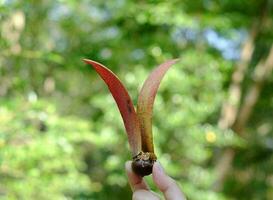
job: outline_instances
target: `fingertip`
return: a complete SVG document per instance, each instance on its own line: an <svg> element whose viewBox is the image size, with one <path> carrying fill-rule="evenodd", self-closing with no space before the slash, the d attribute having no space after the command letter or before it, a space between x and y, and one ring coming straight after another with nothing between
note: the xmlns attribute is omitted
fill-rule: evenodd
<svg viewBox="0 0 273 200"><path fill-rule="evenodd" d="M163 182L166 178L166 176L163 168L159 162L157 161L156 161L153 166L153 171L152 176L155 183L160 190L161 188L161 186L162 180Z"/></svg>
<svg viewBox="0 0 273 200"><path fill-rule="evenodd" d="M184 199L183 193L181 191L175 180L166 174L163 168L159 162L158 161L154 163L153 170L153 179L155 184L159 190L163 192L165 197L168 199ZM176 197L178 198L173 198Z"/></svg>
<svg viewBox="0 0 273 200"><path fill-rule="evenodd" d="M153 175L152 173L153 177L153 178L157 179L157 177L160 177L165 174L164 170L161 164L159 163L161 162L156 161L153 166Z"/></svg>
<svg viewBox="0 0 273 200"><path fill-rule="evenodd" d="M149 188L145 182L142 177L139 176L134 173L131 166L132 162L133 161L126 161L125 165L125 169L127 174L128 180L132 190L135 191L141 189L148 190Z"/></svg>
<svg viewBox="0 0 273 200"><path fill-rule="evenodd" d="M130 161L126 161L125 166L125 168L127 175L130 181L131 180L139 179L139 178L133 171L131 166L132 162Z"/></svg>
<svg viewBox="0 0 273 200"><path fill-rule="evenodd" d="M153 166L153 172L154 170L157 174L158 172L163 173L164 171L164 170L162 166L159 161L156 161Z"/></svg>
<svg viewBox="0 0 273 200"><path fill-rule="evenodd" d="M131 171L131 167L132 161L126 161L125 163L125 167L126 171Z"/></svg>

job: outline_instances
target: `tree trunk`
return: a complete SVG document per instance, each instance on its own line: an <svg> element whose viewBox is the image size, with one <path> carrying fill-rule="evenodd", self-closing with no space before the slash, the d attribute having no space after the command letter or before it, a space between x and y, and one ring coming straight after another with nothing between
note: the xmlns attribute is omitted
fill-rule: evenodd
<svg viewBox="0 0 273 200"><path fill-rule="evenodd" d="M227 101L223 103L222 111L221 116L218 122L218 127L223 130L232 129L236 133L243 136L243 131L245 126L258 99L259 94L262 88L262 84L266 78L266 74L272 70L271 64L272 56L272 48L266 62L255 67L254 77L257 77L259 73L259 81L254 81L240 109L240 104L242 97L242 83L244 79L255 47L254 42L256 38L263 26L265 22L268 10L268 1L265 2L261 10L261 14L259 19L253 23L249 36L244 45L241 54L241 58L236 67L233 73L231 83L228 92L228 97ZM235 150L231 148L226 148L223 152L217 161L215 166L216 172L216 180L211 187L216 191L221 190L222 186L227 175L231 168L232 164L235 154ZM266 71L267 73L262 73Z"/></svg>

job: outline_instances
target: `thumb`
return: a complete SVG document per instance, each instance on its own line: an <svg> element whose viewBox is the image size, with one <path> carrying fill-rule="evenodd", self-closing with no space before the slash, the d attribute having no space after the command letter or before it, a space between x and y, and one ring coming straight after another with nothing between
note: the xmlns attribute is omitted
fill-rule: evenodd
<svg viewBox="0 0 273 200"><path fill-rule="evenodd" d="M163 168L162 167L159 162L155 162L153 168L153 179L155 184L158 188L164 195L166 199L167 200L185 200L185 198L181 191L179 187L174 180L165 173Z"/></svg>

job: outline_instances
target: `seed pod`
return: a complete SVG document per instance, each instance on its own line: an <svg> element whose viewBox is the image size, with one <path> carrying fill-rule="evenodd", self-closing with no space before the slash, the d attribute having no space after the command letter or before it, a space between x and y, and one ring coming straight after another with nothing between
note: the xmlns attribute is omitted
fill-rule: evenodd
<svg viewBox="0 0 273 200"><path fill-rule="evenodd" d="M150 175L152 172L153 165L156 160L156 157L154 153L148 152L140 152L139 154L134 157L133 156L132 168L135 173L143 177L143 176Z"/></svg>
<svg viewBox="0 0 273 200"><path fill-rule="evenodd" d="M101 64L92 60L84 59L84 62L91 65L101 77L107 85L110 92L115 100L121 114L124 123L128 138L129 145L132 152L133 161L132 164L132 168L135 173L141 176L151 175L152 171L153 165L157 158L154 152L153 138L152 133L152 113L154 101L159 85L162 79L167 71L177 60L177 59L167 61L156 68L150 75L146 80L140 92L137 105L137 110L136 112L130 97L126 88L114 73L110 70Z"/></svg>

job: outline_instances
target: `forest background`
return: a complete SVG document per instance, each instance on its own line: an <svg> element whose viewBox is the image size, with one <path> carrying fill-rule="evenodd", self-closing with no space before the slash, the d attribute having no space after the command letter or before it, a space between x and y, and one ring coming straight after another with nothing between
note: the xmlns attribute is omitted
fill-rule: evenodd
<svg viewBox="0 0 273 200"><path fill-rule="evenodd" d="M171 58L180 58L180 62L171 68L161 84L154 106L153 125L155 148L159 160L166 169L167 173L177 181L188 198L194 200L231 200L235 199L262 200L270 200L273 196L273 29L273 0L267 0L174 0L162 1L158 0L140 1L113 0L109 1L89 0L0 0L0 199L130 199L131 195L124 169L124 162L131 159L123 123L113 99L103 82L91 68L82 62L83 58L93 59L104 64L117 74L128 89L135 103L139 89L150 72L155 66ZM149 176L146 181L155 189Z"/></svg>

